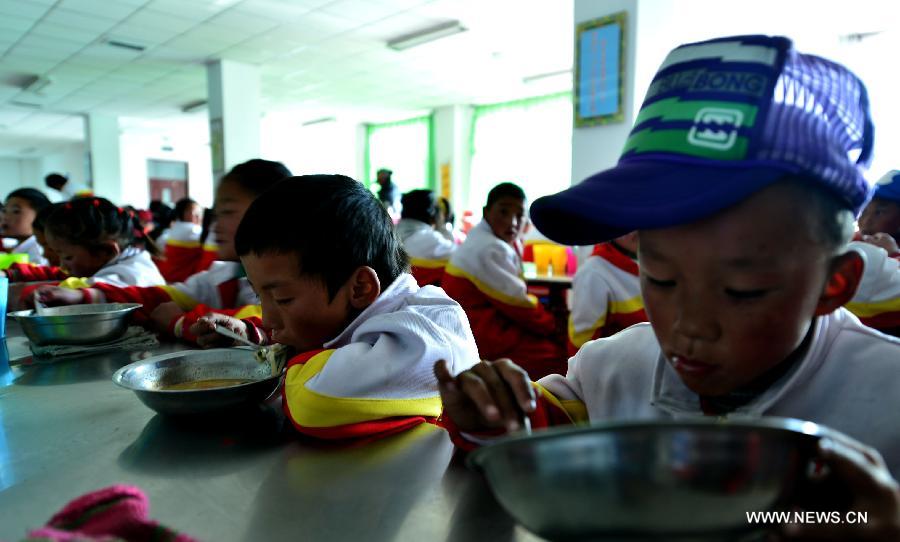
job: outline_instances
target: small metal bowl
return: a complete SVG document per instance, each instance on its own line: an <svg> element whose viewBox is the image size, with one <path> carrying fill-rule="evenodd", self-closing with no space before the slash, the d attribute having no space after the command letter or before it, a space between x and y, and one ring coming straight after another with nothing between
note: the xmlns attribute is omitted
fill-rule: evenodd
<svg viewBox="0 0 900 542"><path fill-rule="evenodd" d="M14 311L7 314L19 322L24 332L35 345L57 344L62 345L81 345L108 342L120 337L127 331L129 314L143 305L135 303L107 303L103 304L86 304L43 308L43 314L39 315L33 310Z"/></svg>
<svg viewBox="0 0 900 542"><path fill-rule="evenodd" d="M780 510L793 503L820 437L831 431L814 423L782 418L765 418L752 421L729 421L711 420L614 423L582 428L552 429L524 437L513 437L474 451L469 458L469 465L484 473L497 499L516 520L532 532L551 540L601 539L654 540L698 539L735 540L762 527L749 523L746 512Z"/></svg>
<svg viewBox="0 0 900 542"><path fill-rule="evenodd" d="M242 348L224 348L220 349L182 351L156 356L132 363L117 370L111 379L118 385L133 391L146 406L162 414L184 415L189 414L202 414L251 406L266 400L279 387L280 375L272 376L269 365L256 361L253 350ZM212 388L180 390L165 389L174 385L212 379L238 379L251 381L243 384Z"/></svg>

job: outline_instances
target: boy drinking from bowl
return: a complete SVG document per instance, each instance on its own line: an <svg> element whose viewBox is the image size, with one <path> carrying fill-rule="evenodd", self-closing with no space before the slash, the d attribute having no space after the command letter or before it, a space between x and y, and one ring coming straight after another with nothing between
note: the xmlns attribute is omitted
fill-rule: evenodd
<svg viewBox="0 0 900 542"><path fill-rule="evenodd" d="M461 446L472 446L477 431L516 429L523 410L535 427L586 420L683 418L693 416L781 416L799 418L831 426L873 446L882 453L895 477L900 470L900 428L894 419L900 408L900 341L864 326L842 306L852 298L864 269L861 256L845 248L853 233L853 220L870 194L861 172L872 150L872 130L865 87L850 71L830 61L796 52L787 38L744 35L682 46L672 51L653 80L618 165L563 192L537 200L530 210L537 228L556 242L581 245L604 241L638 229L641 290L649 320L610 337L586 343L569 362L567 376L551 375L530 386L523 371L507 360L482 363L456 377L440 362L436 366L448 424Z"/></svg>
<svg viewBox="0 0 900 542"><path fill-rule="evenodd" d="M288 361L283 394L284 409L298 432L330 440L390 434L438 418L442 407L432 367L441 358L455 371L468 369L480 359L464 310L438 287L419 287L409 271L407 257L393 231L390 216L374 195L358 182L340 175L312 175L287 179L260 196L248 207L235 235L235 249L262 304L262 325L271 331L273 340L293 348L295 355Z"/></svg>

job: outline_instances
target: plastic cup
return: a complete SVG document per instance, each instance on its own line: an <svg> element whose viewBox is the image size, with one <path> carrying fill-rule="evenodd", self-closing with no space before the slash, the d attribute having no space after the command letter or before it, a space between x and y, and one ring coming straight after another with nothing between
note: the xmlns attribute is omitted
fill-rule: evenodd
<svg viewBox="0 0 900 542"><path fill-rule="evenodd" d="M566 273L568 258L566 247L562 246L551 246L551 262L553 275L558 276L564 276Z"/></svg>
<svg viewBox="0 0 900 542"><path fill-rule="evenodd" d="M533 249L534 259L536 270L536 275L541 276L549 275L549 268L552 256L551 245L534 244Z"/></svg>

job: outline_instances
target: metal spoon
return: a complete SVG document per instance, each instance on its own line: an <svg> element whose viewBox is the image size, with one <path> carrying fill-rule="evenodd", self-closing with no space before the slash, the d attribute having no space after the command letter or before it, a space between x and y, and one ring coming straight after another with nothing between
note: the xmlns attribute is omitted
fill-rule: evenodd
<svg viewBox="0 0 900 542"><path fill-rule="evenodd" d="M39 293L35 290L33 298L35 310L35 315L41 316L45 314L46 306L43 302L40 301Z"/></svg>
<svg viewBox="0 0 900 542"><path fill-rule="evenodd" d="M232 331L222 326L214 325L213 327L214 331L222 335L230 338L245 345L252 347L257 350L262 348L262 346L252 342Z"/></svg>

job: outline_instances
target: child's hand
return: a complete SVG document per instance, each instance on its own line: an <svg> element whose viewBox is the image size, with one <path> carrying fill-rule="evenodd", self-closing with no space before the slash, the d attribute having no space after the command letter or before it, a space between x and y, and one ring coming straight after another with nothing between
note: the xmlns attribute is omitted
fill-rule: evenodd
<svg viewBox="0 0 900 542"><path fill-rule="evenodd" d="M888 470L882 457L877 450L849 438L836 437L821 440L819 458L831 469L831 476L837 477L849 490L851 500L850 511L868 513L866 523L822 524L794 524L784 527L782 540L900 541L900 487Z"/></svg>
<svg viewBox="0 0 900 542"><path fill-rule="evenodd" d="M46 306L53 306L74 305L84 303L84 293L79 289L62 288L55 286L42 286L36 289L34 296L30 295L23 299L23 303L30 308L34 308L34 297L35 296Z"/></svg>
<svg viewBox="0 0 900 542"><path fill-rule="evenodd" d="M900 250L896 241L892 236L886 233L876 233L872 235L862 235L862 241L880 247L887 251L889 255L897 254Z"/></svg>
<svg viewBox="0 0 900 542"><path fill-rule="evenodd" d="M170 327L173 321L183 315L184 311L175 302L166 302L158 305L150 314L150 319L156 329L162 332L170 332Z"/></svg>
<svg viewBox="0 0 900 542"><path fill-rule="evenodd" d="M216 326L223 327L245 338L248 336L246 323L236 318L227 315L215 313L209 313L196 321L190 328L190 333L194 335L199 346L203 348L239 346L241 344L234 340L220 334L215 331Z"/></svg>
<svg viewBox="0 0 900 542"><path fill-rule="evenodd" d="M523 413L527 414L533 412L536 407L534 391L526 372L507 358L496 361L483 361L453 378L444 360L438 361L434 367L444 408L444 414L450 417L461 431L472 432L503 428L510 432L517 430L521 427Z"/></svg>

